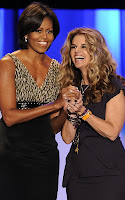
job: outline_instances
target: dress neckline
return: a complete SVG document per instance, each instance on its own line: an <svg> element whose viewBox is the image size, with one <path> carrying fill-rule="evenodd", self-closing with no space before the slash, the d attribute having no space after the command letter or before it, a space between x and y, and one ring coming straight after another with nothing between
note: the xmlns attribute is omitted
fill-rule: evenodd
<svg viewBox="0 0 125 200"><path fill-rule="evenodd" d="M32 80L39 89L41 90L43 86L46 82L46 81L51 69L53 66L52 64L55 59L51 59L50 65L47 73L45 77L43 82L42 83L40 87L37 82L32 75L24 63L15 55L8 53L7 55L11 56L12 57L17 59L18 61L23 67L27 72Z"/></svg>

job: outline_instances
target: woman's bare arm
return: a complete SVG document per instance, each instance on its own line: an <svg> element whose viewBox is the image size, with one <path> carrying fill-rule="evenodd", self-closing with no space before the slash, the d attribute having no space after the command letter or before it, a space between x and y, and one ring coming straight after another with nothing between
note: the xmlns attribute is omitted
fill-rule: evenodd
<svg viewBox="0 0 125 200"><path fill-rule="evenodd" d="M117 95L114 97L107 103L106 108L105 120L102 119L98 117L93 114L89 116L89 117L86 121L90 124L93 129L102 136L108 138L112 141L113 141L117 138L121 131L123 127L125 118L125 99L122 89L121 92ZM62 134L65 142L67 143L71 143L75 134L75 131L73 126L67 119L62 130ZM72 104L71 107L75 109L75 106L74 108ZM85 110L82 108L81 108L81 109Z"/></svg>
<svg viewBox="0 0 125 200"><path fill-rule="evenodd" d="M62 136L63 139L65 143L70 144L74 138L76 131L76 126L73 126L76 124L72 125L74 124L71 122L67 119L66 119L61 132ZM82 108L82 114L85 109L84 105L83 107L82 95L80 93L78 100L77 98L77 103L73 101L67 102L65 102L64 109L65 111L68 107L70 108L70 112L73 113L76 113L81 111ZM73 114L73 115L71 114L72 117L76 116ZM69 98L68 96L67 98Z"/></svg>
<svg viewBox="0 0 125 200"><path fill-rule="evenodd" d="M121 131L123 127L125 118L125 98L122 90L119 94L114 97L107 103L106 108L105 120L99 118L93 115L90 116L87 120L88 123L101 135L108 138L112 141L113 141L117 138Z"/></svg>
<svg viewBox="0 0 125 200"><path fill-rule="evenodd" d="M67 113L62 109L61 108L60 112L57 113L53 115L52 113L51 118L51 124L54 134L56 134L61 131L67 117Z"/></svg>
<svg viewBox="0 0 125 200"><path fill-rule="evenodd" d="M34 108L30 109L22 110L17 109L16 97L15 80L15 67L14 63L12 59L7 57L8 58L4 57L0 62L0 107L2 114L3 119L7 126L11 126L15 124L31 120L42 115L52 112L57 111L63 106L63 102L61 98L53 103L48 104Z"/></svg>
<svg viewBox="0 0 125 200"><path fill-rule="evenodd" d="M60 95L62 99L63 97L64 102L67 102L65 106L65 110L64 108L60 109L60 112L56 113L53 113L51 116L51 123L53 130L55 134L62 130L64 124L67 118L67 113L68 115L67 108L68 103L67 100L67 96L69 100L78 99L80 95L80 94L79 90L75 87L70 85L71 86L66 87L68 88L64 88L60 91Z"/></svg>

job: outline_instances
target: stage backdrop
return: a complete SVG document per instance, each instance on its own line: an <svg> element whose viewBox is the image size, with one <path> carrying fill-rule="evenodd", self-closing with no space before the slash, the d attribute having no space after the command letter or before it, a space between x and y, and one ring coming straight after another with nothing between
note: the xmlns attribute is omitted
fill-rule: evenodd
<svg viewBox="0 0 125 200"><path fill-rule="evenodd" d="M64 42L69 31L77 27L89 27L94 28L100 31L104 36L107 42L109 48L112 54L118 65L117 72L121 75L125 76L125 10L113 9L94 9L88 10L90 9L80 10L72 10L54 9L55 12L59 20L61 29L59 35L53 43L51 47L47 53L51 58L54 58L61 62L61 57L60 50ZM17 28L17 24L18 18L23 10L21 9L17 10L11 9L6 9L0 8L0 59L7 53L11 52L18 49ZM60 132L56 136L60 153L60 164L59 185L58 196L57 200L66 200L66 193L64 188L62 188L62 181L65 162L65 159L71 145L67 145L61 140ZM125 125L121 133L121 137L124 147L125 145L125 135L124 131L125 129Z"/></svg>

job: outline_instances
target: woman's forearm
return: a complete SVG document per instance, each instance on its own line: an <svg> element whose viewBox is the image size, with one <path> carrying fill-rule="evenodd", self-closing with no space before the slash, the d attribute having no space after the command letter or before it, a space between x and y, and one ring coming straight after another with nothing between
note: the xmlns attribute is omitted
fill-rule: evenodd
<svg viewBox="0 0 125 200"><path fill-rule="evenodd" d="M66 144L70 144L73 140L75 136L76 130L76 129L73 125L69 120L66 120L62 129L62 133L61 131L62 137L63 139Z"/></svg>
<svg viewBox="0 0 125 200"><path fill-rule="evenodd" d="M80 115L83 119L83 120L87 121L94 130L99 134L104 137L108 138L113 141L117 138L120 133L122 129L124 124L125 114L125 98L122 90L121 89L120 93L115 96L107 102L106 106L105 115L105 119L102 119L93 114L89 115L89 117L87 118L85 117L86 113L88 117L88 111L85 111L85 107L83 105L77 112L76 107L76 106L72 104L72 106L69 102L70 107ZM83 113L85 114L82 114Z"/></svg>
<svg viewBox="0 0 125 200"><path fill-rule="evenodd" d="M51 124L53 131L55 134L61 131L64 124L66 120L67 116L66 112L62 109L59 114L59 115L51 119Z"/></svg>
<svg viewBox="0 0 125 200"><path fill-rule="evenodd" d="M116 124L116 125L113 123L109 121L104 120L93 115L91 115L86 121L90 124L93 129L102 136L108 138L112 141L113 141L117 138L121 131L123 125L121 122L120 125Z"/></svg>
<svg viewBox="0 0 125 200"><path fill-rule="evenodd" d="M33 119L38 117L52 112L57 110L57 108L54 103L49 103L51 104L47 104L34 108L22 110L19 110L15 108L8 110L7 111L7 112L2 113L3 118L5 123L6 123L7 126L11 126L15 124L25 122Z"/></svg>

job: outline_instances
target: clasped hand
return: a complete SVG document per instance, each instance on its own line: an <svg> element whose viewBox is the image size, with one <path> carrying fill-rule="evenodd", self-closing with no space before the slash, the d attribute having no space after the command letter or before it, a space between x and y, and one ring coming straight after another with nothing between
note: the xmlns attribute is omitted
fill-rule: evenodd
<svg viewBox="0 0 125 200"><path fill-rule="evenodd" d="M81 110L83 106L82 96L80 91L79 91L77 87L73 86L69 85L71 86L69 86L66 88L62 89L62 95L65 103L64 104L63 108L67 113L67 111L71 113L72 114L77 114L81 113Z"/></svg>

